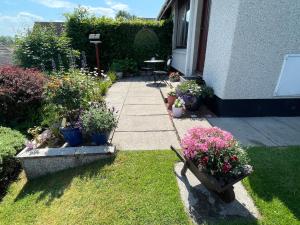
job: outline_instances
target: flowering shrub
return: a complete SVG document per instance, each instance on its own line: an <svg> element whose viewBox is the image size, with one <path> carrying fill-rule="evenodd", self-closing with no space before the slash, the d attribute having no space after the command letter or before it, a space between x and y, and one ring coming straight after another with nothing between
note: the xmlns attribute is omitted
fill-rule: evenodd
<svg viewBox="0 0 300 225"><path fill-rule="evenodd" d="M217 127L209 128L194 127L189 130L186 135L182 140L181 144L184 151L184 156L193 161L198 167L207 173L216 177L216 178L225 177L230 177L234 178L251 172L251 168L248 164L248 159L246 153L241 148L238 143L230 133L226 131L224 131Z"/></svg>
<svg viewBox="0 0 300 225"><path fill-rule="evenodd" d="M180 76L179 72L172 72L171 74L170 72L169 78L171 82L176 82L180 81Z"/></svg>
<svg viewBox="0 0 300 225"><path fill-rule="evenodd" d="M4 118L8 120L26 116L29 110L33 110L41 103L42 99L43 88L47 81L44 75L40 72L36 70L32 69L23 69L18 67L12 66L4 66L0 68L0 118Z"/></svg>

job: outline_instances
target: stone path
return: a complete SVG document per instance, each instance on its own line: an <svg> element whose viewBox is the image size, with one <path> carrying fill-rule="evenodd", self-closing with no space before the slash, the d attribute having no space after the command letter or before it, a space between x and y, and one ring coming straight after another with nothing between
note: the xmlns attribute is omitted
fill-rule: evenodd
<svg viewBox="0 0 300 225"><path fill-rule="evenodd" d="M290 146L300 145L300 117L254 117L250 118L208 118L208 120L213 126L217 126L223 129L230 131L243 145L248 146L269 146L273 147Z"/></svg>
<svg viewBox="0 0 300 225"><path fill-rule="evenodd" d="M118 126L113 135L112 142L116 146L118 150L150 150L169 149L171 144L177 148L179 148L179 142L173 125L167 111L160 92L160 89L152 85L152 82L148 82L142 77L138 77L119 81L111 87L107 95L106 100L109 106L114 106L118 111Z"/></svg>

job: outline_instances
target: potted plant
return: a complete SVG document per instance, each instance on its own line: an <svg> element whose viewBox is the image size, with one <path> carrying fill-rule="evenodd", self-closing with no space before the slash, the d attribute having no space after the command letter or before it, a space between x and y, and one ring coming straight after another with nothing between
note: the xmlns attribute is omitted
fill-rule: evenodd
<svg viewBox="0 0 300 225"><path fill-rule="evenodd" d="M70 146L74 147L79 145L82 144L83 140L81 130L81 126L80 122L75 120L73 121L67 121L66 117L65 119L64 117L62 121L62 127L61 125L60 131L63 136L65 140Z"/></svg>
<svg viewBox="0 0 300 225"><path fill-rule="evenodd" d="M184 101L182 99L178 98L179 99L176 99L172 107L172 109L173 117L178 118L182 116L184 107Z"/></svg>
<svg viewBox="0 0 300 225"><path fill-rule="evenodd" d="M169 76L169 80L172 82L179 82L180 80L180 76L179 72L171 72Z"/></svg>
<svg viewBox="0 0 300 225"><path fill-rule="evenodd" d="M251 165L249 165L249 160L245 151L241 148L239 144L230 133L219 128L215 127L210 128L194 127L189 130L182 140L181 143L183 150L184 159L186 168L189 168L204 185L210 190L216 191L225 202L230 202L234 200L233 185L245 177L252 173L253 170ZM186 169L182 171L185 173Z"/></svg>
<svg viewBox="0 0 300 225"><path fill-rule="evenodd" d="M168 93L167 103L168 101L168 109L171 110L174 103L177 97L176 96L176 91L172 89L172 91L171 89Z"/></svg>
<svg viewBox="0 0 300 225"><path fill-rule="evenodd" d="M90 136L91 136L93 142L97 145L102 145L107 143L109 134L111 130L115 128L117 125L117 121L112 110L107 109L107 108L103 106L101 107L92 107L88 110L84 112L81 118L82 118L82 122L84 131Z"/></svg>

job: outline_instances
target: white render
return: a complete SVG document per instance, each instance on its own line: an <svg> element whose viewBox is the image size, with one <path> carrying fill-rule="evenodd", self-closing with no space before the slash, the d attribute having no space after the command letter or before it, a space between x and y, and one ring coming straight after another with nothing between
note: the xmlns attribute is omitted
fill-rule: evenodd
<svg viewBox="0 0 300 225"><path fill-rule="evenodd" d="M213 87L216 95L222 99L270 99L279 98L274 93L280 74L285 55L290 54L300 54L300 0L294 0L279 1L269 0L253 0L249 1L243 0L211 0L211 5L209 27L205 63L204 68L203 77L207 84ZM172 66L187 76L191 76L196 74L196 69L198 53L198 44L200 29L203 0L191 0L191 7L188 40L188 44L186 49L173 49L173 59ZM177 18L177 1L175 0L172 6L172 11L174 22ZM173 44L175 42L176 26L174 26ZM288 96L294 98L298 96Z"/></svg>

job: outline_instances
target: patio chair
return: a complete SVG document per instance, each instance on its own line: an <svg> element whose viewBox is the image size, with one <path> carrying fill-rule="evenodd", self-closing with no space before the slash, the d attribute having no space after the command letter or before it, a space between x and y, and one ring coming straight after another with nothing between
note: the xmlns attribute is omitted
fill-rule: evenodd
<svg viewBox="0 0 300 225"><path fill-rule="evenodd" d="M157 80L156 77L158 77L160 81L162 81L162 77L167 76L171 66L172 60L172 56L170 56L167 61L166 66L166 70L154 70L153 73L154 79Z"/></svg>

